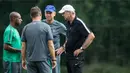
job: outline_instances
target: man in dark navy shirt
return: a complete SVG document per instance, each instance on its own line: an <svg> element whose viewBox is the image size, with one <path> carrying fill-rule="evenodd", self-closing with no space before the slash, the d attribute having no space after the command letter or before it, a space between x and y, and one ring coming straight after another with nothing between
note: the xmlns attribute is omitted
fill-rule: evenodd
<svg viewBox="0 0 130 73"><path fill-rule="evenodd" d="M68 73L82 73L83 62L84 58L83 56L83 52L92 42L95 37L93 33L88 29L86 25L82 20L77 17L76 18L75 9L70 5L65 5L65 7L64 5L60 11L59 11L67 22L66 21L67 33L67 41L65 45L66 56L67 62L67 67ZM60 50L59 52L61 52Z"/></svg>

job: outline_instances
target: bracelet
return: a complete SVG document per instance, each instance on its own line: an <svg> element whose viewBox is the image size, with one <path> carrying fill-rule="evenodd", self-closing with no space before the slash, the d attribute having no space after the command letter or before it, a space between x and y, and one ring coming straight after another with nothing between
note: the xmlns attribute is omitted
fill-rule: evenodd
<svg viewBox="0 0 130 73"><path fill-rule="evenodd" d="M52 61L56 61L56 59L52 59Z"/></svg>

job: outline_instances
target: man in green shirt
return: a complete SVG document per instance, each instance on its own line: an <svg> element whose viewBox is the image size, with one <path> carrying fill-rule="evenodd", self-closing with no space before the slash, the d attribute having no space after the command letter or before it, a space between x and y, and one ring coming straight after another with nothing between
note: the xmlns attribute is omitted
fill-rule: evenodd
<svg viewBox="0 0 130 73"><path fill-rule="evenodd" d="M16 28L16 27L20 25L22 21L21 16L18 12L11 12L9 16L10 20L10 23L5 30L3 37L4 38L3 41L4 41L3 44L4 42L3 47L3 63L4 73L21 73L21 46L22 48L21 44L21 40L18 32Z"/></svg>

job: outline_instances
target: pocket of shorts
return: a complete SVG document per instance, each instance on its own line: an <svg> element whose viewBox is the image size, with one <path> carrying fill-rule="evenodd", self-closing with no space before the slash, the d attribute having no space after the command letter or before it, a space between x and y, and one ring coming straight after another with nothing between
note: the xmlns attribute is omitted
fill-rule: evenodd
<svg viewBox="0 0 130 73"><path fill-rule="evenodd" d="M82 67L83 62L81 61L76 61L74 64L75 69L76 68L78 68Z"/></svg>

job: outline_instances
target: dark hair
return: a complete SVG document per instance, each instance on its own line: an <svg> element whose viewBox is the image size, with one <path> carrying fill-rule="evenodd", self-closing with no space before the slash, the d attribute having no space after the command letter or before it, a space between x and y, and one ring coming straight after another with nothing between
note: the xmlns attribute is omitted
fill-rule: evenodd
<svg viewBox="0 0 130 73"><path fill-rule="evenodd" d="M30 15L33 19L34 18L38 16L42 16L40 15L42 14L40 8L37 6L33 7L32 7L30 11Z"/></svg>

